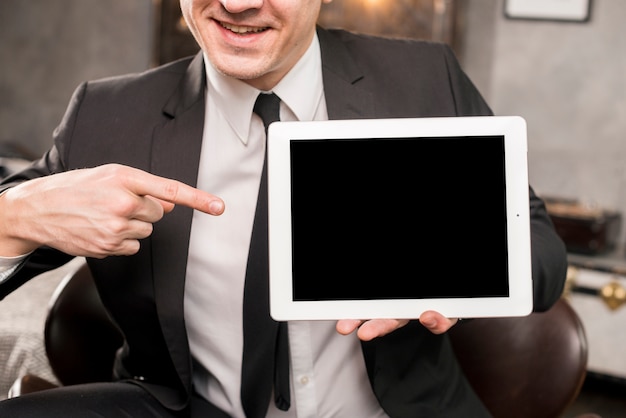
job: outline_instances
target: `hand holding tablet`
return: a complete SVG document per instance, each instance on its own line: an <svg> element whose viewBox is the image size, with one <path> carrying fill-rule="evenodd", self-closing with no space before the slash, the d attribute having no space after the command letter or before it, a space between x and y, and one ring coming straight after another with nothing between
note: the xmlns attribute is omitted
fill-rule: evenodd
<svg viewBox="0 0 626 418"><path fill-rule="evenodd" d="M526 128L521 117L481 116L472 117L357 120L313 122L278 122L270 125L268 148L270 266L270 303L272 316L278 320L312 320L386 318L416 318L429 309L450 317L522 316L532 311L532 294ZM320 198L330 203L320 211Z"/></svg>

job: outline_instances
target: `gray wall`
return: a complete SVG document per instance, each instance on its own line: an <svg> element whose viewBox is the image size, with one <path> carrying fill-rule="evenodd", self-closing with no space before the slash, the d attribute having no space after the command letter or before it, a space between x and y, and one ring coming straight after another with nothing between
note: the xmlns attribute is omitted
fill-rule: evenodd
<svg viewBox="0 0 626 418"><path fill-rule="evenodd" d="M154 6L151 0L0 0L0 143L17 143L29 151L38 155L49 147L51 142L51 133L62 117L74 88L84 80L121 73L138 71L149 68L153 54Z"/></svg>
<svg viewBox="0 0 626 418"><path fill-rule="evenodd" d="M461 61L496 113L522 116L528 121L530 181L540 195L579 199L585 203L626 212L626 147L622 145L626 128L626 26L622 21L626 13L626 2L617 0L592 0L591 21L584 23L571 23L506 19L502 11L504 0L456 0L461 8ZM48 148L52 131L62 116L72 91L83 80L109 75L146 69L153 63L156 0L0 0L0 142L15 141L37 154Z"/></svg>
<svg viewBox="0 0 626 418"><path fill-rule="evenodd" d="M623 22L626 12L626 2L611 0L592 0L591 19L585 23L570 23L547 21L509 20L503 16L503 0L465 0L467 9L461 58L468 73L483 92L496 114L524 116L528 124L529 144L529 174L531 183L537 192L543 195L576 199L586 205L626 212L626 27Z"/></svg>

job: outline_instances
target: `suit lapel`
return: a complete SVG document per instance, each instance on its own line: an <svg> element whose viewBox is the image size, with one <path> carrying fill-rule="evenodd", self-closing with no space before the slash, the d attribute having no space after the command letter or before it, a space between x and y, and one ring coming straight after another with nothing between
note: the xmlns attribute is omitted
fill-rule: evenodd
<svg viewBox="0 0 626 418"><path fill-rule="evenodd" d="M320 44L321 52L324 89L329 119L357 119L371 117L375 117L375 103L372 93L361 87L360 82L365 76L352 59L350 53L342 42L331 32L318 27L317 32Z"/></svg>
<svg viewBox="0 0 626 418"><path fill-rule="evenodd" d="M191 225L193 210L180 205L154 225L152 237L152 252L155 301L163 334L172 358L185 386L190 383L190 359L184 322L183 303L186 268ZM191 63L178 88L163 109L168 121L154 131L151 169L154 174L165 177L175 179L192 186L196 186L203 132L205 109L205 79L202 55L198 54Z"/></svg>

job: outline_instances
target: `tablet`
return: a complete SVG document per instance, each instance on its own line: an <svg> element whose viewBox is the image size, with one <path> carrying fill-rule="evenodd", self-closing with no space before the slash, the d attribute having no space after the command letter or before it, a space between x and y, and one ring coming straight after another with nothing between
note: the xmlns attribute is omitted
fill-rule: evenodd
<svg viewBox="0 0 626 418"><path fill-rule="evenodd" d="M435 310L448 317L478 317L525 316L532 311L532 292L526 122L519 116L478 116L474 117L455 117L295 122L276 122L270 126L268 136L269 245L270 275L270 313L278 321L392 318L418 318L425 310Z"/></svg>

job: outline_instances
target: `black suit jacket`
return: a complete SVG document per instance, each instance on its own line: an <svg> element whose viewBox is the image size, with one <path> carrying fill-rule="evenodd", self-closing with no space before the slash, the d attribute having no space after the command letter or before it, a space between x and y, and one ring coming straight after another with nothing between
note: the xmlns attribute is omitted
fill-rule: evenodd
<svg viewBox="0 0 626 418"><path fill-rule="evenodd" d="M202 55L198 54L146 72L84 83L75 92L64 118L54 134L54 147L29 169L5 181L1 189L27 179L62 171L114 162L133 166L161 176L177 179L191 185L196 184L205 110L205 78ZM143 241L139 252L135 256L88 260L103 301L123 331L126 341L116 360L116 378L130 379L146 387L164 404L173 409L184 409L190 397L192 368L183 315L184 281L192 215L192 210L179 206L154 225L153 235ZM322 56L324 89L330 119L491 115L491 110L462 70L450 49L435 43L374 38L318 28ZM446 335L434 336L415 321L390 335L362 344L371 384L383 408L393 417L483 417L485 412L460 371ZM560 296L565 277L566 261L564 246L555 233L542 203L531 190L532 250L535 310L545 310ZM30 257L25 265L0 287L1 298L36 274L66 262L69 257L54 250L42 247ZM490 261L488 254L476 264Z"/></svg>

